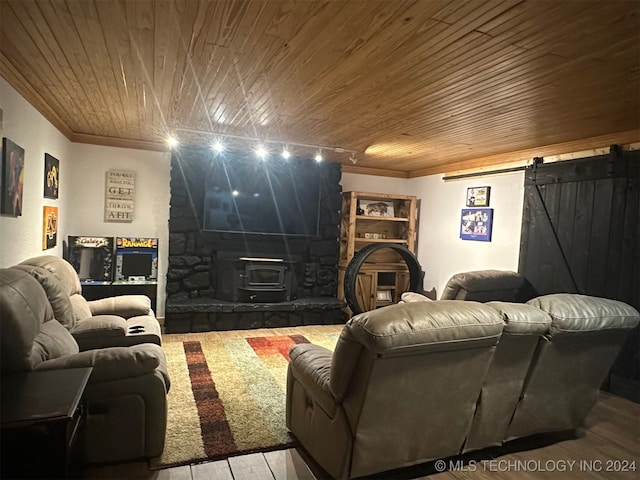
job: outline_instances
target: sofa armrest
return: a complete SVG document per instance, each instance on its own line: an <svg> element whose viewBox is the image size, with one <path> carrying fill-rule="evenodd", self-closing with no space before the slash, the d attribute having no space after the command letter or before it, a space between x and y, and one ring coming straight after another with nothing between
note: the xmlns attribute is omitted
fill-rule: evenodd
<svg viewBox="0 0 640 480"><path fill-rule="evenodd" d="M88 367L93 367L89 383L91 384L136 377L153 372L165 363L164 354L159 346L150 344L143 344L130 347L117 347L81 352L77 354L65 356L42 362L36 366L36 370L62 369Z"/></svg>
<svg viewBox="0 0 640 480"><path fill-rule="evenodd" d="M312 344L299 344L292 347L290 351L290 365L293 376L297 381L301 383L308 395L313 398L330 417L334 417L337 405L336 401L330 390L330 383L332 352L324 347Z"/></svg>
<svg viewBox="0 0 640 480"><path fill-rule="evenodd" d="M121 317L113 315L97 315L78 322L70 331L78 344L80 351L109 347L114 346L114 339L125 337L127 332L127 323L125 319Z"/></svg>
<svg viewBox="0 0 640 480"><path fill-rule="evenodd" d="M98 300L89 301L88 304L91 311L92 315L117 315L126 318L141 315L148 315L152 312L150 299L145 295L122 295L114 297L110 297Z"/></svg>

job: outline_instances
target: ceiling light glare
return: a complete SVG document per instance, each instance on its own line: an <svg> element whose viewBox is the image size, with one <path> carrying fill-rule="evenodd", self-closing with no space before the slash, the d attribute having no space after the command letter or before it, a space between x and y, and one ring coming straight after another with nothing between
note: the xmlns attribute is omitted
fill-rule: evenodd
<svg viewBox="0 0 640 480"><path fill-rule="evenodd" d="M237 196L239 195L239 191L237 190L233 190L232 192L232 196L236 197Z"/></svg>
<svg viewBox="0 0 640 480"><path fill-rule="evenodd" d="M285 160L290 158L291 157L291 153L289 151L287 147L285 147L282 152L282 156Z"/></svg>
<svg viewBox="0 0 640 480"><path fill-rule="evenodd" d="M255 154L261 159L265 159L266 158L268 153L266 149L263 145L259 145L255 150Z"/></svg>
<svg viewBox="0 0 640 480"><path fill-rule="evenodd" d="M166 141L168 145L170 148L174 148L178 146L178 140L173 136L169 136Z"/></svg>
<svg viewBox="0 0 640 480"><path fill-rule="evenodd" d="M315 161L318 162L322 162L323 160L323 155L322 157L321 151L318 151L315 156Z"/></svg>
<svg viewBox="0 0 640 480"><path fill-rule="evenodd" d="M219 141L215 141L212 145L211 147L214 152L219 153L223 152L225 147L223 143Z"/></svg>

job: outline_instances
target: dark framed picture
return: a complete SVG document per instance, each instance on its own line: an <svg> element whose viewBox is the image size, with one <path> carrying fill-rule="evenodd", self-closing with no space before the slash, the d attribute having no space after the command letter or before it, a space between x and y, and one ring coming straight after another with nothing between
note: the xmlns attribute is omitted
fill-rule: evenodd
<svg viewBox="0 0 640 480"><path fill-rule="evenodd" d="M474 208L472 209L463 209L461 215L460 238L464 240L487 241L487 242L491 241L493 217L493 209L489 208Z"/></svg>
<svg viewBox="0 0 640 480"><path fill-rule="evenodd" d="M23 189L24 181L24 149L4 136L2 144L2 189L0 198L1 202L0 209L0 213L15 216L22 216L22 210Z"/></svg>
<svg viewBox="0 0 640 480"><path fill-rule="evenodd" d="M466 206L469 207L488 207L489 205L490 193L491 187L487 186L480 187L472 187L467 189Z"/></svg>
<svg viewBox="0 0 640 480"><path fill-rule="evenodd" d="M45 153L44 174L44 198L57 199L59 194L59 160L49 154Z"/></svg>

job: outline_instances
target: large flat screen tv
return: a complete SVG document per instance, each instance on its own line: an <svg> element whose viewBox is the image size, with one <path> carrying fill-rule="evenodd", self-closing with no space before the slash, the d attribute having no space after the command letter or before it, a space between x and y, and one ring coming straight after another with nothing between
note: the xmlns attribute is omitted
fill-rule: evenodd
<svg viewBox="0 0 640 480"><path fill-rule="evenodd" d="M271 158L262 161L249 154L247 157L235 156L224 157L220 156L212 158L210 168L205 180L203 219L203 230L209 231L230 232L249 234L274 235L318 236L320 197L320 165L312 160Z"/></svg>

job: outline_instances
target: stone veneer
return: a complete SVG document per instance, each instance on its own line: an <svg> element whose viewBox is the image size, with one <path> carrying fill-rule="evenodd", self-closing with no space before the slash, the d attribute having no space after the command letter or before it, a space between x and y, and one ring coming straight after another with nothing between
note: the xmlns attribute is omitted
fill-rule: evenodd
<svg viewBox="0 0 640 480"><path fill-rule="evenodd" d="M339 323L344 321L343 302L337 300L337 267L339 251L339 232L341 199L340 164L326 163L309 170L310 175L321 175L320 236L311 238L300 237L264 236L202 231L201 224L207 164L215 160L210 149L190 148L173 153L171 161L171 190L169 232L169 267L167 275L167 296L165 323L168 332L220 330L288 326L308 324ZM215 298L215 262L218 257L228 258L233 256L278 257L297 262L298 299L288 302L261 304L223 302Z"/></svg>

